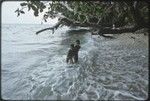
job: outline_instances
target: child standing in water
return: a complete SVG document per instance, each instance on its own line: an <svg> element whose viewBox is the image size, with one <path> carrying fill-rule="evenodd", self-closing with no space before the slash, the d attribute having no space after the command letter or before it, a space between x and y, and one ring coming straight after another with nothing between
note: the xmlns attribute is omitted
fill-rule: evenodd
<svg viewBox="0 0 150 101"><path fill-rule="evenodd" d="M70 60L70 63L73 63L74 51L74 44L72 44L71 43L70 48L68 52L66 62L68 63Z"/></svg>
<svg viewBox="0 0 150 101"><path fill-rule="evenodd" d="M78 54L80 47L81 49L80 42L79 40L76 40L76 44L74 48L74 62L77 63L78 61Z"/></svg>

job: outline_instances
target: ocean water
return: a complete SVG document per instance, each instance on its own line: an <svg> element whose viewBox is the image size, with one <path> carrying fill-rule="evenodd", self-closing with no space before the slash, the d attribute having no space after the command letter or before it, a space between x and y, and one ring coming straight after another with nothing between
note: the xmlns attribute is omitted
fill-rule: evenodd
<svg viewBox="0 0 150 101"><path fill-rule="evenodd" d="M36 36L35 32L43 28L50 27L47 25L3 24L1 34L1 51L2 49L1 57L2 61L1 68L1 90L2 98L6 100L72 100L144 100L148 98L148 46L142 42L145 37L141 35L142 38L136 39L138 40L131 39L129 35L116 35L114 39L107 39L102 37L92 36L91 37L90 33L84 32L69 31L70 29L66 27L62 27L55 32L55 34L51 34L51 31L46 31ZM79 52L79 64L66 64L66 58L67 52L71 43L75 42L78 38L81 42L81 48Z"/></svg>

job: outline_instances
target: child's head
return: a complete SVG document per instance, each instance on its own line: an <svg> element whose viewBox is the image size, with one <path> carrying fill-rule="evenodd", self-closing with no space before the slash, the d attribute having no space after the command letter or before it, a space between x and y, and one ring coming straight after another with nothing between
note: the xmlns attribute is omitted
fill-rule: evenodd
<svg viewBox="0 0 150 101"><path fill-rule="evenodd" d="M76 44L80 44L80 41L78 40L76 40Z"/></svg>
<svg viewBox="0 0 150 101"><path fill-rule="evenodd" d="M73 48L74 48L74 44L71 44L70 47Z"/></svg>

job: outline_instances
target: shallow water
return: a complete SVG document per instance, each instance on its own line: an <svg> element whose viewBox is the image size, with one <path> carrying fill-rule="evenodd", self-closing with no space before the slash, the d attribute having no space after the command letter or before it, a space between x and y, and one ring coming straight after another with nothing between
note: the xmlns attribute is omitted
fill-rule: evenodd
<svg viewBox="0 0 150 101"><path fill-rule="evenodd" d="M57 30L55 34L51 34L51 31L47 31L39 34L40 35L35 35L36 31L48 26L44 25L2 25L2 65L1 69L2 77L2 99L21 100L54 100L58 99L65 100L69 99L78 100L115 100L119 99L134 100L142 100L147 99L148 95L148 46L139 42L129 38L129 36L117 35L115 39L106 39L102 37L92 36L88 33L81 32L80 34L74 32L68 32L69 28L65 27ZM79 64L66 64L65 61L67 52L69 48L70 43L74 42L78 38L81 42L81 48L79 54Z"/></svg>

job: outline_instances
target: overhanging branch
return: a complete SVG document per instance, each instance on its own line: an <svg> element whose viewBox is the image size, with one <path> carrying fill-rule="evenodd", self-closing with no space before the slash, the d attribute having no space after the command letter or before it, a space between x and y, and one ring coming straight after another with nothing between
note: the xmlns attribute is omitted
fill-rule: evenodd
<svg viewBox="0 0 150 101"><path fill-rule="evenodd" d="M60 18L60 20L55 26L43 29L35 33L38 34L44 31L48 30L52 30L53 32L51 33L54 33L54 30L58 28L60 25L73 26L87 27L91 27L100 28L101 26L96 24L86 23L88 22L82 23L76 22L71 20L67 18Z"/></svg>
<svg viewBox="0 0 150 101"><path fill-rule="evenodd" d="M56 24L55 26L43 29L35 33L38 34L44 31L48 30L52 30L52 34L54 34L54 30L56 29L62 24L61 21L57 23Z"/></svg>
<svg viewBox="0 0 150 101"><path fill-rule="evenodd" d="M117 28L113 29L109 27L103 27L97 24L88 23L88 22L83 23L75 22L67 18L61 18L60 20L55 26L48 28L43 29L35 33L37 34L47 30L52 30L54 34L54 30L58 28L60 25L73 26L88 27L95 28L93 29L98 29L99 30L97 34L102 35L100 36L104 36L104 34L119 34L129 32L133 33L134 32L143 28L148 27L146 26L134 26L129 28L125 27Z"/></svg>

